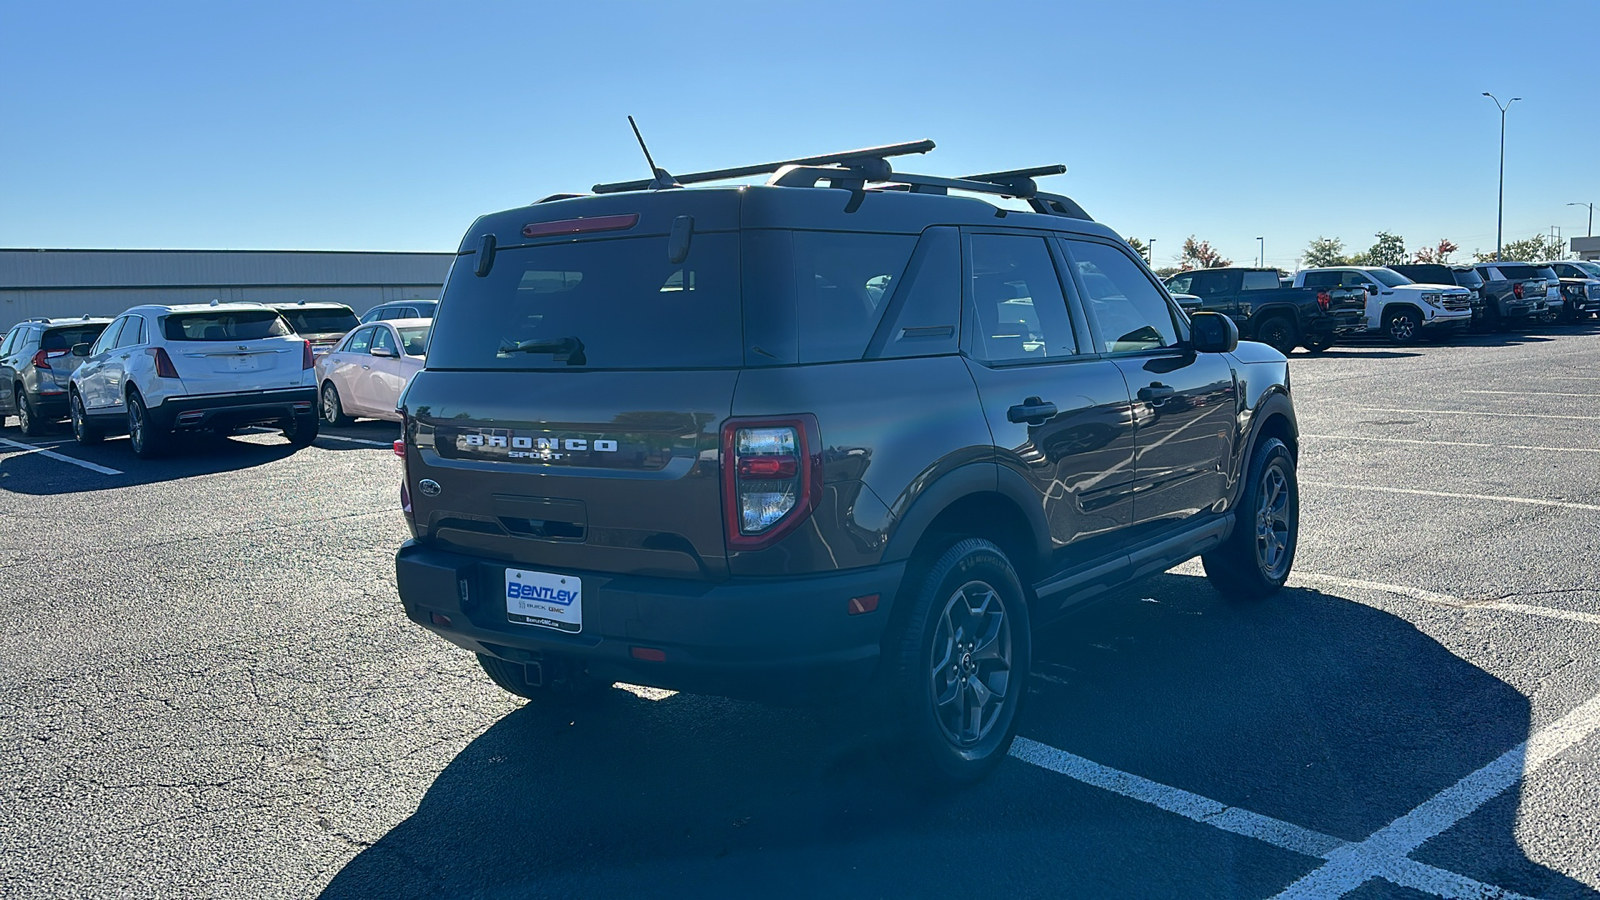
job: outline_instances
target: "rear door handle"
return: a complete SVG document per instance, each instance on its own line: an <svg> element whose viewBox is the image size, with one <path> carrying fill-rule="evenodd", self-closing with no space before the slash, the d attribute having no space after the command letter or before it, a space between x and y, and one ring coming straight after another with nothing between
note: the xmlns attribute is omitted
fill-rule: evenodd
<svg viewBox="0 0 1600 900"><path fill-rule="evenodd" d="M1026 423L1032 425L1040 425L1057 415L1058 410L1054 403L1041 400L1038 396L1029 397L1021 404L1010 407L1007 413L1008 421L1015 423Z"/></svg>
<svg viewBox="0 0 1600 900"><path fill-rule="evenodd" d="M1158 401L1168 399L1175 394L1175 388L1158 383L1154 383L1149 386L1142 388L1138 391L1138 399L1145 401Z"/></svg>

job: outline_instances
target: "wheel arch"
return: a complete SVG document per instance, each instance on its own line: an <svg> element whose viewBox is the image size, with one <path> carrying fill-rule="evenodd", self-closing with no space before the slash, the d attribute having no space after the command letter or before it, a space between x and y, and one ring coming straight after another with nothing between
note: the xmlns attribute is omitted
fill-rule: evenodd
<svg viewBox="0 0 1600 900"><path fill-rule="evenodd" d="M906 560L952 536L985 538L994 542L1007 552L1024 583L1031 584L1042 572L1050 551L1049 529L1038 494L1020 474L993 463L969 465L952 471L924 491L899 518L886 546L883 559L887 562Z"/></svg>

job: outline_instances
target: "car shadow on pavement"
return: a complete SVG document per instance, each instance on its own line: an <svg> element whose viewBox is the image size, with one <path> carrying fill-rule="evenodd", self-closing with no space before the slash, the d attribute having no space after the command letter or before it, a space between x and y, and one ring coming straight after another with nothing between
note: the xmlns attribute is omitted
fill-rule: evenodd
<svg viewBox="0 0 1600 900"><path fill-rule="evenodd" d="M986 781L965 791L933 792L902 776L894 753L847 711L792 711L680 694L653 701L614 689L604 701L571 712L532 703L506 716L464 748L435 779L412 814L350 860L325 888L323 898L469 896L1099 896L1271 896L1322 862L1216 829L1011 759ZM1528 737L1529 703L1518 691L1455 655L1405 620L1334 594L1294 589L1260 605L1229 605L1195 577L1163 575L1041 631L1021 735L1099 763L1346 840L1359 841ZM1468 854L1429 863L1519 892L1544 897L1600 897L1588 887L1525 858L1514 835L1516 803L1490 803L1467 821L1480 840Z"/></svg>
<svg viewBox="0 0 1600 900"><path fill-rule="evenodd" d="M37 496L48 496L87 492L170 481L256 467L287 458L300 450L283 439L249 440L219 436L207 431L182 435L163 456L142 460L133 454L125 437L110 437L100 444L83 446L55 435L20 442L39 444L49 451L113 471L116 475L94 470L34 453L15 452L20 448L0 447L0 491Z"/></svg>

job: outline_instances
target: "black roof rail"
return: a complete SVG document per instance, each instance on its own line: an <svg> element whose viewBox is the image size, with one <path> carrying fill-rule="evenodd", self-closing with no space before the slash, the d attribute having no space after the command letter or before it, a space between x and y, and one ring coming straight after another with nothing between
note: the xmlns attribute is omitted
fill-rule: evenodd
<svg viewBox="0 0 1600 900"><path fill-rule="evenodd" d="M815 166L865 164L874 161L881 162L889 157L930 152L936 147L932 140L919 141L880 146L760 164L673 176L679 185L734 179L774 173L788 166ZM653 179L638 180L594 185L592 191L597 194L642 190L649 188L655 183Z"/></svg>

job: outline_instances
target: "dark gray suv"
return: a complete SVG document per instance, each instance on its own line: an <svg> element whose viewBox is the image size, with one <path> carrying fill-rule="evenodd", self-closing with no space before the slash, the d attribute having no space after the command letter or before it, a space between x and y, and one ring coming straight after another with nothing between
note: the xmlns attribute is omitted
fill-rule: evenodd
<svg viewBox="0 0 1600 900"><path fill-rule="evenodd" d="M112 319L84 317L70 319L33 318L14 326L0 341L0 424L8 415L17 417L20 429L29 436L44 434L51 425L68 417L68 385L71 374L83 360L70 354L74 344L94 342Z"/></svg>
<svg viewBox="0 0 1600 900"><path fill-rule="evenodd" d="M1234 323L1217 313L1183 314L1136 254L1069 199L1039 191L1034 180L1061 167L947 178L893 172L890 157L931 148L926 142L763 166L610 185L479 218L464 237L435 320L426 363L403 394L404 508L414 535L396 554L398 593L411 620L473 653L496 683L521 697L568 696L615 681L787 703L843 698L883 703L924 772L957 783L982 777L1009 749L1030 672L1031 630L1116 587L1200 555L1213 585L1232 598L1266 598L1287 580L1297 539L1297 430L1285 356L1263 344L1239 343ZM683 189L679 185L774 172L765 186ZM1029 209L1008 209L952 190L1020 199Z"/></svg>

